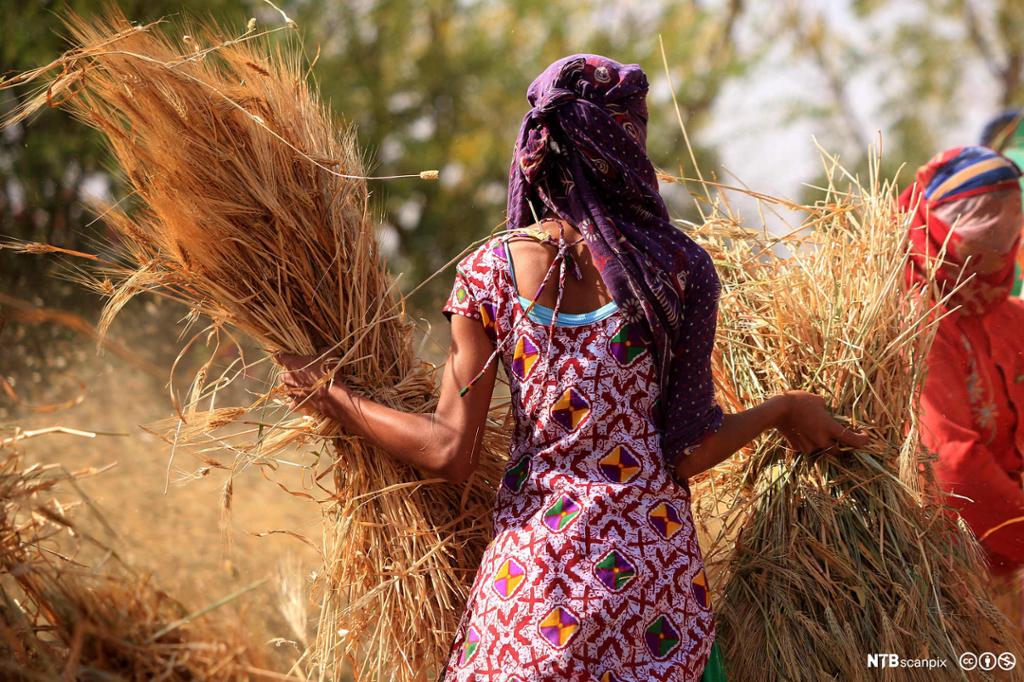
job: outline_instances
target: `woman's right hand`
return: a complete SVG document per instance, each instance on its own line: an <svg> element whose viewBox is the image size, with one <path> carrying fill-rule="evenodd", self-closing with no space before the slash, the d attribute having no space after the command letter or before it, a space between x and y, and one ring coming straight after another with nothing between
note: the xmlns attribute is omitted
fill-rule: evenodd
<svg viewBox="0 0 1024 682"><path fill-rule="evenodd" d="M870 441L866 434L843 425L834 418L827 408L824 399L815 394L804 391L793 390L776 397L785 403L776 426L793 448L806 454L833 448L838 445L853 448L863 447Z"/></svg>
<svg viewBox="0 0 1024 682"><path fill-rule="evenodd" d="M323 365L323 357L315 355L300 355L285 353L279 353L274 356L276 361L285 369L280 376L280 380L291 400L291 409L313 416L326 416L337 421L341 420L337 407L340 401L348 395L343 386L331 377L326 379L327 372Z"/></svg>

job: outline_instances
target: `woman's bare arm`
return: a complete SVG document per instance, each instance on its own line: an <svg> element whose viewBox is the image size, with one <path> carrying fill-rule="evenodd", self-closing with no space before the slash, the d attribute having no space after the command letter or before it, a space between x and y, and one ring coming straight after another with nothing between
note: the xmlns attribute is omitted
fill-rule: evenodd
<svg viewBox="0 0 1024 682"><path fill-rule="evenodd" d="M791 391L771 398L756 407L738 413L726 415L719 430L710 435L687 455L681 455L676 464L675 474L681 479L689 478L720 463L771 428L778 428L793 448L807 453L837 446L862 447L869 441L866 435L843 426L830 415L823 399L813 394L801 391Z"/></svg>
<svg viewBox="0 0 1024 682"><path fill-rule="evenodd" d="M452 319L452 341L442 380L438 404L434 413L407 413L354 394L339 384L315 388L323 373L314 357L281 355L277 358L288 370L281 376L300 409L319 413L337 421L347 433L362 437L379 446L392 456L429 474L455 481L465 481L476 466L480 444L498 369L494 364L466 395L460 396L461 389L478 373L493 351L493 344L478 320L455 315ZM794 448L806 452L842 445L859 448L868 442L866 436L843 426L833 418L820 397L801 391L792 391L772 398L753 408L725 416L721 427L688 454L678 458L675 473L680 478L689 478L720 463L769 429L778 428Z"/></svg>
<svg viewBox="0 0 1024 682"><path fill-rule="evenodd" d="M496 379L497 367L494 363L468 393L460 397L460 391L481 369L495 348L479 321L453 314L451 324L452 341L442 379L438 403L434 413L407 413L359 396L338 384L315 390L310 389L323 374L314 358L281 354L278 359L289 370L282 375L282 381L288 387L300 409L318 412L338 422L347 433L365 438L398 459L433 476L440 476L455 482L465 481L476 466L485 423Z"/></svg>

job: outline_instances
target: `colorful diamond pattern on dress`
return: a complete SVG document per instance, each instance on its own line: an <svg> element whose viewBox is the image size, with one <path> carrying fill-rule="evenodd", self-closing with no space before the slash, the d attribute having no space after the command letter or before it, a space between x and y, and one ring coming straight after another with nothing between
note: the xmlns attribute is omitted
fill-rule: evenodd
<svg viewBox="0 0 1024 682"><path fill-rule="evenodd" d="M475 627L470 626L467 631L460 656L459 661L459 666L464 666L471 662L475 656L480 646L480 635Z"/></svg>
<svg viewBox="0 0 1024 682"><path fill-rule="evenodd" d="M660 502L649 511L648 518L650 523L659 534L666 540L670 539L682 528L682 524L680 516L676 508L667 502Z"/></svg>
<svg viewBox="0 0 1024 682"><path fill-rule="evenodd" d="M512 466L507 469L502 479L502 484L508 489L513 492L519 492L523 487L529 477L530 471L530 459L529 455L524 455Z"/></svg>
<svg viewBox="0 0 1024 682"><path fill-rule="evenodd" d="M677 630L667 616L661 615L650 624L645 631L644 638L648 649L655 658L660 660L668 657L680 644L680 638Z"/></svg>
<svg viewBox="0 0 1024 682"><path fill-rule="evenodd" d="M636 576L635 567L618 551L613 549L603 556L595 565L594 573L603 585L613 592L618 592L624 589Z"/></svg>
<svg viewBox="0 0 1024 682"><path fill-rule="evenodd" d="M541 636L553 647L557 649L565 648L579 629L579 619L564 606L557 606L549 612L547 616L540 622L539 629Z"/></svg>
<svg viewBox="0 0 1024 682"><path fill-rule="evenodd" d="M512 373L521 381L525 380L530 374L539 359L540 353L534 341L528 336L524 335L517 340L514 350L511 366Z"/></svg>
<svg viewBox="0 0 1024 682"><path fill-rule="evenodd" d="M590 404L582 394L571 386L566 390L555 404L551 407L551 418L567 431L574 431L590 414Z"/></svg>
<svg viewBox="0 0 1024 682"><path fill-rule="evenodd" d="M620 365L627 366L631 364L646 351L646 344L639 326L627 323L622 325L609 342L609 351Z"/></svg>
<svg viewBox="0 0 1024 682"><path fill-rule="evenodd" d="M455 297L458 303L463 303L468 297L468 293L465 287L459 286L456 291Z"/></svg>
<svg viewBox="0 0 1024 682"><path fill-rule="evenodd" d="M564 494L543 513L543 522L552 532L561 532L579 516L581 508L578 502L569 495Z"/></svg>
<svg viewBox="0 0 1024 682"><path fill-rule="evenodd" d="M525 578L526 572L524 568L518 562L513 559L509 558L502 563L494 577L493 586L495 593L504 600L510 599L521 587Z"/></svg>
<svg viewBox="0 0 1024 682"><path fill-rule="evenodd" d="M710 609L710 602L709 593L705 571L701 569L692 581L692 589L695 599L699 605L706 609Z"/></svg>
<svg viewBox="0 0 1024 682"><path fill-rule="evenodd" d="M710 576L704 576L686 489L666 483L658 426L670 404L661 399L661 410L652 412L660 392L652 341L639 304L622 306L618 314L581 327L530 328L512 281L506 247L497 238L461 267L447 309L482 320L494 342L495 356L507 370L513 420L511 454L500 473L499 494L491 516L494 531L480 565L443 677L450 682L479 682L485 679L520 682L540 679L585 679L595 682L645 682L649 680L700 680L714 628ZM640 328L641 336L624 324Z"/></svg>
<svg viewBox="0 0 1024 682"><path fill-rule="evenodd" d="M479 309L481 316L481 320L486 332L491 339L495 340L497 336L497 327L496 310L494 304L489 301L485 301L479 304Z"/></svg>
<svg viewBox="0 0 1024 682"><path fill-rule="evenodd" d="M609 482L620 484L625 484L635 477L641 468L638 460L628 448L618 444L599 461L599 467L602 474Z"/></svg>

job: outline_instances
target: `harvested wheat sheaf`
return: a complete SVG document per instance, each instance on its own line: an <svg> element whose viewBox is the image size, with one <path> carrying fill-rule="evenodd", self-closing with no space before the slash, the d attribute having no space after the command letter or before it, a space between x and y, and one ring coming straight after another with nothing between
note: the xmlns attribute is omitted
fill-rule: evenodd
<svg viewBox="0 0 1024 682"><path fill-rule="evenodd" d="M245 333L267 351L330 356L338 381L385 404L408 411L430 411L435 401L434 371L413 353L411 325L379 254L363 168L352 130L337 127L309 77L295 39L273 42L252 24L240 37L213 26L132 25L117 11L103 19L70 16L67 22L77 47L48 66L5 81L2 88L43 82L40 93L7 121L11 125L43 106L60 104L102 133L132 189L132 207L109 206L102 216L114 233L116 252L93 269L95 287L110 297L103 320L106 326L130 297L152 291L182 302L212 324L200 334ZM427 479L360 440L342 437L328 420L268 419L269 395L258 400L244 419L238 411L209 408L224 379L209 380L203 367L172 431L178 444L202 439L227 420L246 426L233 434L237 466L275 467L275 455L289 445L328 442L335 450L329 467L313 472L324 515L324 568L319 572L320 622L311 660L318 675L334 678L343 661L352 661L361 679L418 679L444 662L472 578L490 534L488 519L506 448L498 429L489 429L478 473L464 486Z"/></svg>
<svg viewBox="0 0 1024 682"><path fill-rule="evenodd" d="M706 553L717 594L718 629L731 679L757 681L966 680L957 662L961 652L1012 652L1022 661L1020 643L1009 640L1004 620L987 597L984 561L976 540L939 503L918 433L917 400L938 312L927 292L906 290L907 225L896 206L896 185L873 178L862 186L832 164L835 182L818 205L801 208L761 196L763 202L806 212L805 230L780 239L746 229L725 203L717 203L699 235L716 259L723 285L715 367L719 396L726 408L739 409L794 387L823 395L838 416L869 432L873 441L864 450L836 455L807 456L790 453L779 438L766 438L744 456L712 472L695 486L695 517L712 519L714 541ZM896 653L905 659L948 659L944 668L872 669L866 665L870 653ZM845 192L834 188L840 180L851 185Z"/></svg>
<svg viewBox="0 0 1024 682"><path fill-rule="evenodd" d="M92 515L99 513L94 503L83 497L76 481L94 471L69 472L58 464L25 466L17 449L18 433L7 438L0 428L0 653L0 678L7 680L82 680L105 679L138 680L161 679L172 681L203 680L230 682L274 676L265 669L266 657L248 640L239 623L231 624L215 616L193 617L185 607L120 561L119 555L79 526L76 513L85 501ZM86 553L103 559L92 566L83 563Z"/></svg>

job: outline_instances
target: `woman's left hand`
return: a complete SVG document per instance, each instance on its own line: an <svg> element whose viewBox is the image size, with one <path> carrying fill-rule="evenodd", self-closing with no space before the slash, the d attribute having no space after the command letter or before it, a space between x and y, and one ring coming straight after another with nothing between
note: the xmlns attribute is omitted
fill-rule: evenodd
<svg viewBox="0 0 1024 682"><path fill-rule="evenodd" d="M286 369L279 377L292 401L291 409L314 415L331 416L331 407L332 399L330 393L332 389L338 390L341 386L331 379L324 379L328 372L324 369L321 356L312 355L299 355L279 352L274 359Z"/></svg>

